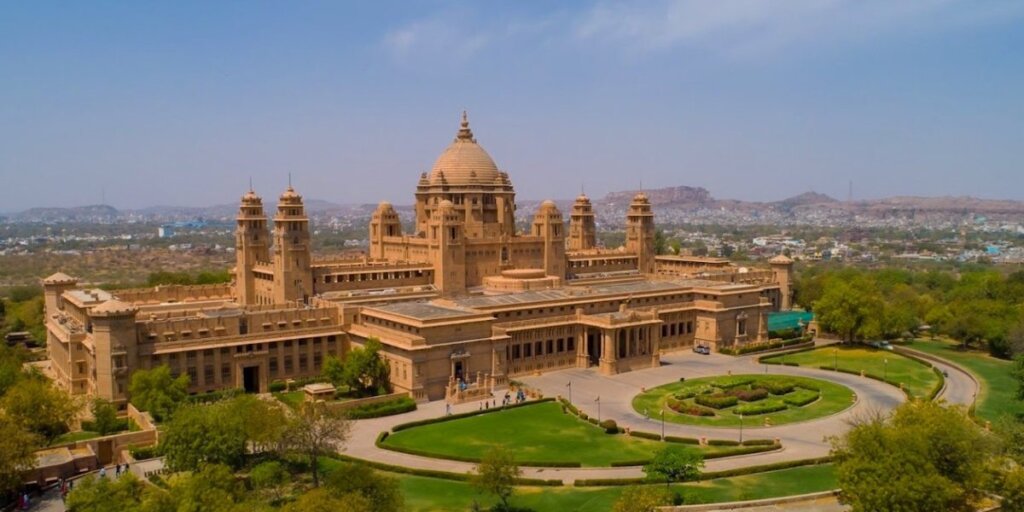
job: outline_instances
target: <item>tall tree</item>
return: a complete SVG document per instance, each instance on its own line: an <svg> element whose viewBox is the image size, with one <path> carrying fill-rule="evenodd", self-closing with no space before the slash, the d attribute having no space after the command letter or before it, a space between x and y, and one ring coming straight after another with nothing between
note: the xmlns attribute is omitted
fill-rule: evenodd
<svg viewBox="0 0 1024 512"><path fill-rule="evenodd" d="M491 494L497 497L501 503L502 510L507 510L509 506L508 502L513 494L515 483L521 474L521 470L515 462L512 453L503 447L497 446L488 452L477 466L472 481L473 485L483 492Z"/></svg>
<svg viewBox="0 0 1024 512"><path fill-rule="evenodd" d="M389 368L380 355L382 346L379 340L375 338L369 338L363 348L354 348L346 354L339 382L335 382L336 386L341 383L361 395L367 395L384 394L390 391L390 372Z"/></svg>
<svg viewBox="0 0 1024 512"><path fill-rule="evenodd" d="M698 452L692 451L676 446L667 446L656 453L650 463L644 466L643 470L649 478L658 477L664 478L667 486L675 482L687 481L696 479L704 465L703 456Z"/></svg>
<svg viewBox="0 0 1024 512"><path fill-rule="evenodd" d="M100 398L95 398L90 405L90 410L93 417L93 429L101 435L105 435L113 433L119 430L122 423L117 416L117 411L111 402Z"/></svg>
<svg viewBox="0 0 1024 512"><path fill-rule="evenodd" d="M51 382L40 377L33 377L20 380L17 385L8 390L0 402L0 408L6 411L8 418L21 427L42 437L48 445L58 437L68 431L70 425L81 408L81 404L74 398L53 386Z"/></svg>
<svg viewBox="0 0 1024 512"><path fill-rule="evenodd" d="M177 378L173 377L169 367L162 365L148 370L144 369L137 370L132 374L129 389L132 403L141 410L149 412L158 421L163 421L169 418L174 411L188 396L189 378L187 374L181 374Z"/></svg>
<svg viewBox="0 0 1024 512"><path fill-rule="evenodd" d="M821 325L827 331L838 333L847 341L852 341L858 338L874 334L870 321L879 317L881 313L881 306L880 299L863 280L859 279L852 282L840 281L834 279L823 293L820 299L814 303L814 310Z"/></svg>
<svg viewBox="0 0 1024 512"><path fill-rule="evenodd" d="M0 411L0 497L21 486L23 472L33 466L35 462L34 450L40 445L40 438L15 422L4 411Z"/></svg>
<svg viewBox="0 0 1024 512"><path fill-rule="evenodd" d="M398 512L404 508L404 500L397 480L393 478L378 473L367 467L354 464L343 464L334 469L325 476L325 487L336 497L341 498L350 494L356 494L366 499L374 512Z"/></svg>
<svg viewBox="0 0 1024 512"><path fill-rule="evenodd" d="M69 511L78 512L107 512L112 510L125 511L138 511L142 501L146 484L132 474L128 473L117 479L88 476L77 482L73 490L67 495L66 506Z"/></svg>
<svg viewBox="0 0 1024 512"><path fill-rule="evenodd" d="M339 448L347 441L350 430L350 423L344 413L331 408L326 402L317 401L303 403L295 415L291 418L288 428L285 433L285 443L290 449L307 457L310 465L314 487L319 486L319 474L317 461L319 456Z"/></svg>
<svg viewBox="0 0 1024 512"><path fill-rule="evenodd" d="M855 512L885 510L924 511L973 511L973 502L987 485L989 461L994 453L994 439L984 434L959 408L946 408L936 402L908 402L895 410L891 417L876 415L858 423L844 435L832 440L832 453L836 462L837 479L843 491L840 499Z"/></svg>

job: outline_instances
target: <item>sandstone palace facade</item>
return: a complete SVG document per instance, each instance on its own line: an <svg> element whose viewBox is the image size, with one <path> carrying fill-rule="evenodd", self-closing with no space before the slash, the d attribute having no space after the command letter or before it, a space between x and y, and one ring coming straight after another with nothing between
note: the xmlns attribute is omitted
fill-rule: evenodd
<svg viewBox="0 0 1024 512"><path fill-rule="evenodd" d="M659 365L659 354L703 344L714 348L766 341L768 311L790 308L792 261L779 255L764 269L739 268L722 259L655 255L655 215L645 194L637 194L628 209L625 245L615 249L598 248L592 203L584 194L575 199L567 221L553 201L542 202L527 230L517 230L515 192L510 178L478 144L464 115L455 139L417 183L414 229L406 233L393 206L381 202L369 224L369 250L358 259L314 259L310 249L310 224L300 195L290 186L280 197L270 224L261 198L251 190L242 197L237 219L235 280L230 284L107 291L79 287L76 279L59 273L44 280L50 369L56 381L69 392L103 397L123 406L127 401L128 381L133 370L167 364L175 374L188 373L194 393L233 386L264 393L271 381L317 375L327 356L344 357L347 351L373 337L382 341L394 388L424 401L451 397L456 387L491 389L516 376L572 367L593 367L606 375Z"/></svg>

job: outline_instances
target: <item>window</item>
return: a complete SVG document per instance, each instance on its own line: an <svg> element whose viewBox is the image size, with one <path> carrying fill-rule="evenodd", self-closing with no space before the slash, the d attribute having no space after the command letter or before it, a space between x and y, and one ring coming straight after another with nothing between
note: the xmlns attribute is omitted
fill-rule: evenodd
<svg viewBox="0 0 1024 512"><path fill-rule="evenodd" d="M269 360L269 373L272 375L276 375L278 371L278 361L276 357L271 357Z"/></svg>
<svg viewBox="0 0 1024 512"><path fill-rule="evenodd" d="M221 377L222 383L230 380L231 376L231 368L229 363L223 363L221 367Z"/></svg>
<svg viewBox="0 0 1024 512"><path fill-rule="evenodd" d="M524 357L531 357L531 351L532 345L529 343L527 343L523 345L524 353Z"/></svg>
<svg viewBox="0 0 1024 512"><path fill-rule="evenodd" d="M557 352L562 353L560 352L564 352L564 339L558 339L557 342Z"/></svg>
<svg viewBox="0 0 1024 512"><path fill-rule="evenodd" d="M299 372L303 372L307 370L307 356L304 352L299 355Z"/></svg>
<svg viewBox="0 0 1024 512"><path fill-rule="evenodd" d="M535 345L534 352L535 350L535 355L538 356L542 355L543 347L543 343L539 341L537 341L536 343L535 341Z"/></svg>
<svg viewBox="0 0 1024 512"><path fill-rule="evenodd" d="M520 345L516 345L512 346L512 354L511 358L514 359L519 359L520 357Z"/></svg>
<svg viewBox="0 0 1024 512"><path fill-rule="evenodd" d="M214 368L212 364L207 364L204 368L204 384L208 385L214 382Z"/></svg>
<svg viewBox="0 0 1024 512"><path fill-rule="evenodd" d="M553 340L547 340L546 345L546 349L545 354L550 354L554 353L553 346L554 343Z"/></svg>
<svg viewBox="0 0 1024 512"><path fill-rule="evenodd" d="M574 337L570 337L568 338L567 339L567 350L571 352L575 350L575 342Z"/></svg>

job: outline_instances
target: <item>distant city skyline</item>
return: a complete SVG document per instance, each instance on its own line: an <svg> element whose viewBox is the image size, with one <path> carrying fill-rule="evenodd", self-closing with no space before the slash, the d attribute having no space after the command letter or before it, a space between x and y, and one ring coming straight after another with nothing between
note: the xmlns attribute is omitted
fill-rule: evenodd
<svg viewBox="0 0 1024 512"><path fill-rule="evenodd" d="M236 202L252 178L257 191L273 204L291 176L303 196L339 203L413 202L411 189L455 135L462 110L467 109L474 133L524 199L571 198L583 187L594 198L611 191L682 185L707 188L715 198L772 201L813 190L845 201L851 179L854 199L903 195L1024 199L1024 2L962 0L736 2L546 3L309 3L233 2L7 4L0 22L0 200L0 211L106 203L125 210L155 205L206 206Z"/></svg>

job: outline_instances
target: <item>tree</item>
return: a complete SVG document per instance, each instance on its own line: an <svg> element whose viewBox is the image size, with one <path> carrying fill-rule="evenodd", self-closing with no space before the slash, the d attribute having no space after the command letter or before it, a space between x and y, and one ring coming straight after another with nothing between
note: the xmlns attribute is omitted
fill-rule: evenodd
<svg viewBox="0 0 1024 512"><path fill-rule="evenodd" d="M342 464L325 476L325 486L335 497L342 498L350 494L356 494L364 498L371 505L371 509L376 512L398 512L404 509L404 499L397 480L393 478L380 474L367 467L353 464Z"/></svg>
<svg viewBox="0 0 1024 512"><path fill-rule="evenodd" d="M163 421L169 418L174 411L188 396L189 378L187 374L182 374L176 378L173 377L169 367L164 364L155 368L147 370L143 369L137 370L132 374L129 389L132 403L141 410L150 412L157 421Z"/></svg>
<svg viewBox="0 0 1024 512"><path fill-rule="evenodd" d="M644 466L643 471L650 478L660 477L665 479L667 486L675 482L687 481L696 479L704 465L703 457L699 452L687 450L677 446L666 446L657 453L650 463Z"/></svg>
<svg viewBox="0 0 1024 512"><path fill-rule="evenodd" d="M166 458L167 466L175 470L195 470L206 463L223 464L236 469L241 468L250 453L279 449L288 423L287 418L279 405L248 395L240 395L209 404L192 404L181 406L165 426L161 441L161 448Z"/></svg>
<svg viewBox="0 0 1024 512"><path fill-rule="evenodd" d="M21 350L14 347L9 347L4 343L0 345L0 398L19 380L26 374L22 371L24 359L24 355Z"/></svg>
<svg viewBox="0 0 1024 512"><path fill-rule="evenodd" d="M0 497L21 486L22 482L22 473L33 466L35 462L34 450L39 446L40 437L23 428L9 417L4 411L0 411Z"/></svg>
<svg viewBox="0 0 1024 512"><path fill-rule="evenodd" d="M250 480L254 489L268 493L274 501L280 501L282 497L281 488L291 482L291 476L279 461L268 461L259 464L252 469L250 473Z"/></svg>
<svg viewBox="0 0 1024 512"><path fill-rule="evenodd" d="M500 500L502 509L506 511L509 507L508 502L514 491L515 483L521 474L521 470L515 462L512 453L503 447L496 446L486 454L476 468L476 472L472 479L472 484L481 491L494 495Z"/></svg>
<svg viewBox="0 0 1024 512"><path fill-rule="evenodd" d="M94 431L102 435L110 434L119 431L122 423L117 416L117 411L111 402L101 398L97 398L92 401L90 408L93 419L92 423Z"/></svg>
<svg viewBox="0 0 1024 512"><path fill-rule="evenodd" d="M199 470L193 473L181 473L171 476L168 482L170 494L176 504L175 511L182 512L225 511L235 509L234 505L244 502L244 489L228 467L220 464L204 464Z"/></svg>
<svg viewBox="0 0 1024 512"><path fill-rule="evenodd" d="M833 279L820 298L813 305L819 324L827 331L838 333L847 341L852 341L859 337L869 336L877 332L877 323L874 330L866 328L872 326L869 321L880 317L881 309L880 299L863 280L859 279L853 282L842 281Z"/></svg>
<svg viewBox="0 0 1024 512"><path fill-rule="evenodd" d="M81 408L78 401L40 377L24 378L6 393L0 403L0 408L6 411L9 419L21 427L42 437L46 444L50 444L60 436L69 430L69 426Z"/></svg>
<svg viewBox="0 0 1024 512"><path fill-rule="evenodd" d="M613 512L656 512L660 507L672 504L672 500L668 491L658 486L644 485L646 486L630 486L625 489L615 503L613 508Z"/></svg>
<svg viewBox="0 0 1024 512"><path fill-rule="evenodd" d="M832 454L835 460L838 483L843 490L840 500L855 512L883 510L928 511L932 510L959 511L973 510L972 503L986 486L988 462L995 452L995 441L978 429L962 410L926 401L914 401L900 405L889 418L876 415L860 421L843 436L832 439Z"/></svg>
<svg viewBox="0 0 1024 512"><path fill-rule="evenodd" d="M67 496L66 506L69 511L76 512L105 512L113 510L124 511L138 510L141 503L146 485L130 472L119 478L101 478L94 476L86 477L76 483L73 489Z"/></svg>
<svg viewBox="0 0 1024 512"><path fill-rule="evenodd" d="M297 412L291 419L285 434L285 443L291 450L304 455L308 457L312 475L314 488L319 486L318 466L317 461L319 456L343 445L347 439L351 428L350 423L344 413L331 408L325 401L303 402Z"/></svg>
<svg viewBox="0 0 1024 512"><path fill-rule="evenodd" d="M362 348L355 348L349 351L345 358L340 376L333 367L331 376L337 380L331 380L336 386L345 385L360 395L386 394L390 390L389 367L380 356L381 345L380 340L370 337Z"/></svg>
<svg viewBox="0 0 1024 512"><path fill-rule="evenodd" d="M283 508L281 512L314 512L331 511L354 512L376 512L370 501L361 495L353 493L347 494L339 498L333 495L326 489L314 489L303 494L296 500Z"/></svg>

